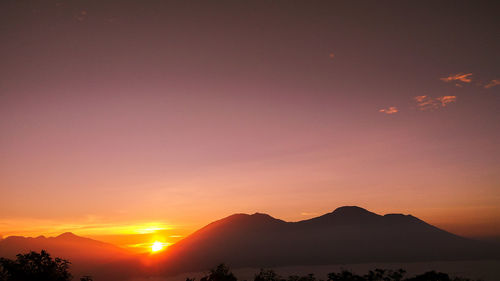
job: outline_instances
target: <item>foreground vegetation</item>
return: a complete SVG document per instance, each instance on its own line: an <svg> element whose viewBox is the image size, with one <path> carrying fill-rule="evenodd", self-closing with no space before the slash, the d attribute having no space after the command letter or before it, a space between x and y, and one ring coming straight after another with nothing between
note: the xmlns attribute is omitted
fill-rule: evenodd
<svg viewBox="0 0 500 281"><path fill-rule="evenodd" d="M40 253L32 252L25 254L18 254L15 260L0 258L0 281L70 281L74 279L68 270L71 263L67 260L59 258L52 258L48 252L42 250ZM406 273L403 269L395 270L376 269L363 275L358 275L348 270L344 270L338 273L334 272L327 274L326 279L316 278L315 274L310 274L302 276L293 275L286 278L279 276L275 271L268 269L261 269L259 273L254 276L254 281L474 281L470 279L456 277L452 278L446 273L431 271L412 277L405 278ZM225 264L221 264L211 270L206 276L202 277L199 281L239 281ZM92 281L91 276L82 276L79 281ZM195 281L195 278L187 278L186 281Z"/></svg>
<svg viewBox="0 0 500 281"><path fill-rule="evenodd" d="M406 278L405 275L406 274L405 270L401 269L395 271L391 270L379 269L372 270L363 275L358 275L348 270L344 270L338 273L334 272L327 274L326 279L318 278L313 274L302 276L293 275L286 278L280 276L273 270L260 269L262 270L254 276L254 281L481 281L457 277L452 278L448 274L434 271L430 271L413 277ZM222 264L213 269L205 276L200 279L200 281L239 281L226 265ZM195 281L195 278L187 278L186 281Z"/></svg>
<svg viewBox="0 0 500 281"><path fill-rule="evenodd" d="M73 279L72 275L70 274L69 269L71 263L67 260L59 258L52 258L50 254L43 250L40 253L32 252L25 254L18 254L15 260L0 258L0 281L69 281ZM91 276L85 276L80 279L80 281L92 281Z"/></svg>

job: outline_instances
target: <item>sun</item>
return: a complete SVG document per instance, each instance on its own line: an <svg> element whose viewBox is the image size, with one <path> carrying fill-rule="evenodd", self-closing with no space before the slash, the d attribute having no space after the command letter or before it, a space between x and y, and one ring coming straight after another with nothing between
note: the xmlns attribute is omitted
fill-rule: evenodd
<svg viewBox="0 0 500 281"><path fill-rule="evenodd" d="M160 251L164 248L164 244L160 242L157 241L152 244L151 249L152 252L156 252Z"/></svg>

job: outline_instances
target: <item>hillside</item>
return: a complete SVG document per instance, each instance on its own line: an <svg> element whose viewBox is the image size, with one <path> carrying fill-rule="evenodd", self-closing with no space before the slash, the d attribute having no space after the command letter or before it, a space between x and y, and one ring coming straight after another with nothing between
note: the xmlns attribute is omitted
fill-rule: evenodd
<svg viewBox="0 0 500 281"><path fill-rule="evenodd" d="M435 227L410 215L395 214L379 215L358 207L340 207L330 213L312 219L296 222L286 222L264 214L257 213L252 215L238 214L213 222L172 246L163 254L161 270L166 273L202 270L221 262L226 262L235 267L265 267L289 265L314 265L339 263L427 261L438 260L465 260L497 257L495 250L485 243L463 238Z"/></svg>

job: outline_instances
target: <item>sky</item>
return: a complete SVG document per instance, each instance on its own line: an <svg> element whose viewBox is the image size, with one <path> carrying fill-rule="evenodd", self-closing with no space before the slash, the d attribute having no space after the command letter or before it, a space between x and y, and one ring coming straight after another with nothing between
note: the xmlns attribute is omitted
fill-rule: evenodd
<svg viewBox="0 0 500 281"><path fill-rule="evenodd" d="M499 37L498 1L44 1L1 1L0 7L0 235L55 235L67 231L122 245L133 245L152 238L171 244L210 222L232 214L262 212L287 221L298 221L326 213L344 205L357 205L374 212L411 214L443 229L469 237L500 236L500 41Z"/></svg>

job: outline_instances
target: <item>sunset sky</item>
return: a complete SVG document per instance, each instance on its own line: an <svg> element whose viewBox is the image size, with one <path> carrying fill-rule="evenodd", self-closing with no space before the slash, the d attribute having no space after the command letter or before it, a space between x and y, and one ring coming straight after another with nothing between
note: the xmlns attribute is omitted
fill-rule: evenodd
<svg viewBox="0 0 500 281"><path fill-rule="evenodd" d="M262 212L287 221L298 221L326 213L342 205L357 205L381 214L396 213L411 214L448 231L471 237L500 236L500 47L498 1L94 1L5 1L0 2L0 235L55 235L68 231L122 245L148 243L152 239L172 243L208 223L231 214Z"/></svg>

